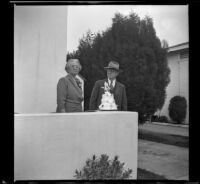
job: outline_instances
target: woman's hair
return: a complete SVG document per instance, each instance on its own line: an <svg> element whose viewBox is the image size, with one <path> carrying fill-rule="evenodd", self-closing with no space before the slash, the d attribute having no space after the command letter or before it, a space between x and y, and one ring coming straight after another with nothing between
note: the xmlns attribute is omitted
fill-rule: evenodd
<svg viewBox="0 0 200 184"><path fill-rule="evenodd" d="M69 59L66 64L65 69L66 72L69 73L70 68L73 62L77 62L79 66L79 73L81 71L82 67L79 60L77 59Z"/></svg>

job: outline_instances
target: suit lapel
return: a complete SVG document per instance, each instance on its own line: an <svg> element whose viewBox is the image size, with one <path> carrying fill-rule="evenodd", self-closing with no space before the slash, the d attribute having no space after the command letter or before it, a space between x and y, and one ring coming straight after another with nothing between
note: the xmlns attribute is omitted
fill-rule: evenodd
<svg viewBox="0 0 200 184"><path fill-rule="evenodd" d="M115 96L118 89L119 89L119 85L116 79L115 84L115 85L113 89L114 94Z"/></svg>
<svg viewBox="0 0 200 184"><path fill-rule="evenodd" d="M72 83L76 90L79 94L80 95L82 96L82 91L78 86L76 83L75 79L73 79L73 77L69 74L68 74L70 82Z"/></svg>
<svg viewBox="0 0 200 184"><path fill-rule="evenodd" d="M101 100L102 96L104 93L105 92L103 88L104 87L104 83L107 82L108 84L108 80L107 79L103 79L102 82L99 87L99 93L100 91L99 95Z"/></svg>
<svg viewBox="0 0 200 184"><path fill-rule="evenodd" d="M103 87L104 85L105 82L108 83L108 79L103 79Z"/></svg>

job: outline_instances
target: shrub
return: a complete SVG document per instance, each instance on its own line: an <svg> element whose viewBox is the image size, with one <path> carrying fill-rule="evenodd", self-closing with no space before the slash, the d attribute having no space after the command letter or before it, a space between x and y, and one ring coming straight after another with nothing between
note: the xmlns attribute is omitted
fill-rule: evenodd
<svg viewBox="0 0 200 184"><path fill-rule="evenodd" d="M167 116L163 116L153 115L151 117L151 122L156 122L167 123L171 123L171 122L168 118Z"/></svg>
<svg viewBox="0 0 200 184"><path fill-rule="evenodd" d="M143 114L139 113L139 115L138 120L140 124L143 124L147 122L151 121L151 114Z"/></svg>
<svg viewBox="0 0 200 184"><path fill-rule="evenodd" d="M175 122L179 124L182 123L186 116L186 111L187 105L185 97L178 96L174 96L170 101L169 108L168 106L169 114L170 118Z"/></svg>
<svg viewBox="0 0 200 184"><path fill-rule="evenodd" d="M160 116L156 115L152 115L151 120L153 122L157 122L158 121L158 117Z"/></svg>
<svg viewBox="0 0 200 184"><path fill-rule="evenodd" d="M139 124L144 124L146 119L145 120L145 115L140 113L139 112L138 119Z"/></svg>
<svg viewBox="0 0 200 184"><path fill-rule="evenodd" d="M79 171L76 169L74 177L78 179L94 180L103 179L129 179L132 172L132 169L124 170L124 163L120 163L119 159L118 161L118 156L115 156L113 160L109 160L109 158L106 154L102 154L100 158L96 158L96 157L94 154L92 159L87 159L86 164L81 171Z"/></svg>
<svg viewBox="0 0 200 184"><path fill-rule="evenodd" d="M169 119L165 116L160 116L157 118L157 122L165 123L169 123Z"/></svg>

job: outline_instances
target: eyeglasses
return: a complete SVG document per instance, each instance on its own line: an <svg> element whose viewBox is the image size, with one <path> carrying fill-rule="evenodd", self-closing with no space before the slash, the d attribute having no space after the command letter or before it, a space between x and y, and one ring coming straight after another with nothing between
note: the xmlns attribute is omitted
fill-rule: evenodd
<svg viewBox="0 0 200 184"><path fill-rule="evenodd" d="M79 68L79 65L71 65L72 68Z"/></svg>
<svg viewBox="0 0 200 184"><path fill-rule="evenodd" d="M108 72L113 72L113 73L118 71L114 70L116 69L107 69Z"/></svg>

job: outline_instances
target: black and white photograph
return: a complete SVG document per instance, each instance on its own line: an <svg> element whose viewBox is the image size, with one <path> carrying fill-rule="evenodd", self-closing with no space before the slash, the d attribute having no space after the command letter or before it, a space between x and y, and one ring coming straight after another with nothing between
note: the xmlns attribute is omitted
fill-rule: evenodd
<svg viewBox="0 0 200 184"><path fill-rule="evenodd" d="M163 184L166 180L184 181L189 184L189 89L189 29L188 4L176 5L106 4L99 3L50 5L29 3L23 4L13 2L14 10L14 162L14 181L31 184L52 181L57 184L65 183L69 180L77 181L84 180L128 180L134 184L131 180L151 180L154 184ZM155 179L164 182L154 182Z"/></svg>

